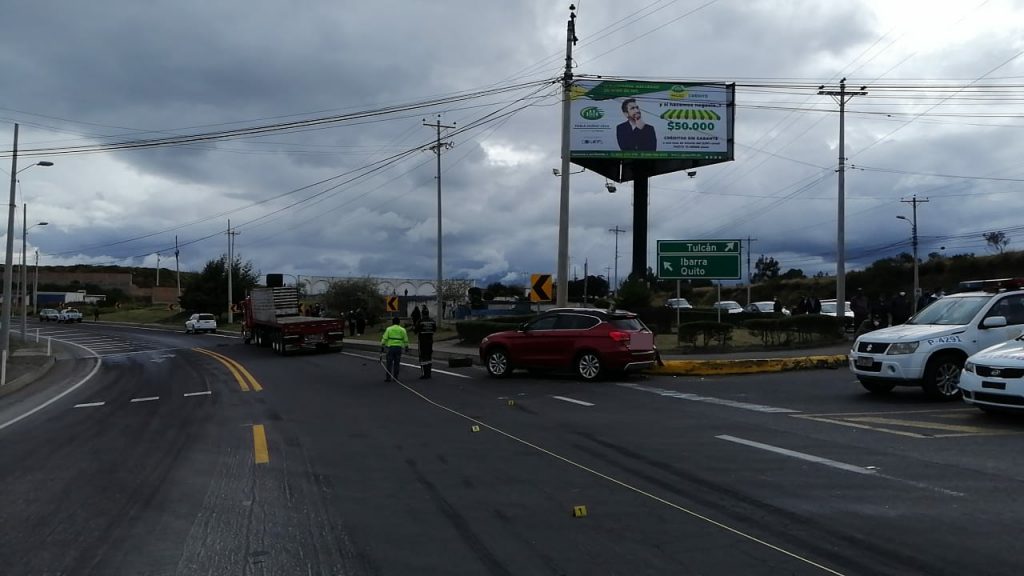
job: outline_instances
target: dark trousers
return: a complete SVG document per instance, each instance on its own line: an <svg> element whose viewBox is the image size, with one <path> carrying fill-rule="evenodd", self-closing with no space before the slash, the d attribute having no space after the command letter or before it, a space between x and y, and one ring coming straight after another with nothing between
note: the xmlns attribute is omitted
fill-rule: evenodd
<svg viewBox="0 0 1024 576"><path fill-rule="evenodd" d="M400 346L392 346L387 348L386 357L386 369L390 374L388 378L392 378L397 379L399 374L400 365L403 348Z"/></svg>
<svg viewBox="0 0 1024 576"><path fill-rule="evenodd" d="M433 339L432 335L428 337L421 336L419 339L419 356L420 366L422 370L422 376L425 378L430 378L432 367L432 357Z"/></svg>

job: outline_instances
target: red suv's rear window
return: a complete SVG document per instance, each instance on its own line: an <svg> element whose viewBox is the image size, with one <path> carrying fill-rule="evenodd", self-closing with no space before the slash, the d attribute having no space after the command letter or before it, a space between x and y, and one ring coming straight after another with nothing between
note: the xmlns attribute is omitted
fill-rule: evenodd
<svg viewBox="0 0 1024 576"><path fill-rule="evenodd" d="M614 327L621 330L626 330L635 331L644 330L645 326L637 318L633 317L634 318L610 318L609 323Z"/></svg>

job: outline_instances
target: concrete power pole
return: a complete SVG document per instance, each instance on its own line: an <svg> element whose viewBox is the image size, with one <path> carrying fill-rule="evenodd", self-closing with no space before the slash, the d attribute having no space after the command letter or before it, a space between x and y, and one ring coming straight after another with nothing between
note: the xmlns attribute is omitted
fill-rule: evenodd
<svg viewBox="0 0 1024 576"><path fill-rule="evenodd" d="M228 284L228 291L227 295L228 301L228 324L233 323L233 296L232 298L233 290L232 282L233 274L234 250L233 248L234 242L234 237L240 233L231 229L230 220L228 220L228 227L227 231L228 241L228 255L226 268Z"/></svg>
<svg viewBox="0 0 1024 576"><path fill-rule="evenodd" d="M751 245L753 241L757 241L758 239L748 236L747 241L747 269L748 273L747 278L747 290L746 305L749 306L751 302L751 287L752 283L751 264Z"/></svg>
<svg viewBox="0 0 1024 576"><path fill-rule="evenodd" d="M618 240L619 234L627 232L625 229L621 229L616 225L613 229L609 229L609 232L615 233L615 241L614 264L614 279L615 283L613 287L615 292L617 293L618 283L618 270L617 266L619 257L618 246Z"/></svg>
<svg viewBox="0 0 1024 576"><path fill-rule="evenodd" d="M570 4L570 15L567 25L566 56L562 85L563 89L562 100L561 168L561 178L557 270L556 305L564 308L568 303L569 232L570 140L571 91L573 81L572 66L572 48L577 40L575 33L575 6Z"/></svg>
<svg viewBox="0 0 1024 576"><path fill-rule="evenodd" d="M437 188L437 265L436 284L437 302L436 321L439 325L443 322L444 314L442 284L443 280L442 239L442 212L441 157L443 149L449 149L454 145L450 142L441 142L441 129L454 129L456 125L442 125L439 118L433 125L423 121L424 126L436 128L436 143L428 148L436 154L437 166L436 172Z"/></svg>
<svg viewBox="0 0 1024 576"><path fill-rule="evenodd" d="M929 202L928 198L922 199L918 199L915 194L910 200L901 200L901 202L912 204L913 219L911 223L912 227L913 268L913 285L912 308L912 313L916 315L919 296L918 293L920 288L919 286L918 239L917 209L917 204Z"/></svg>
<svg viewBox="0 0 1024 576"><path fill-rule="evenodd" d="M175 241L175 258L177 290L177 296L180 300L181 294L180 271L179 257L178 238L176 234ZM180 306L180 301L178 303Z"/></svg>
<svg viewBox="0 0 1024 576"><path fill-rule="evenodd" d="M161 257L160 253L157 253L156 280L156 286L159 287L160 283L159 276L160 278L160 261Z"/></svg>
<svg viewBox="0 0 1024 576"><path fill-rule="evenodd" d="M846 77L840 81L840 90L825 90L823 85L819 87L818 95L828 95L833 97L839 105L839 115L838 178L837 240L836 291L837 318L845 318L845 279L845 145L845 104L855 96L868 94L863 85L859 91L846 91Z"/></svg>

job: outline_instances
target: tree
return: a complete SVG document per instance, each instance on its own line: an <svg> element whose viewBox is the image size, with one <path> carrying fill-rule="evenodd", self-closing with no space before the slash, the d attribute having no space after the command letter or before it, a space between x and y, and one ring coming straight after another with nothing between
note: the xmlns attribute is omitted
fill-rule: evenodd
<svg viewBox="0 0 1024 576"><path fill-rule="evenodd" d="M629 280L623 284L616 294L615 303L617 308L628 310L636 310L650 307L652 297L652 293L647 283L644 279L634 279Z"/></svg>
<svg viewBox="0 0 1024 576"><path fill-rule="evenodd" d="M779 276L780 279L785 280L798 279L802 279L807 278L802 270L802 269L791 268L784 273Z"/></svg>
<svg viewBox="0 0 1024 576"><path fill-rule="evenodd" d="M751 283L759 283L764 281L773 279L779 276L780 264L772 257L766 257L762 254L755 263L755 272L752 276Z"/></svg>
<svg viewBox="0 0 1024 576"><path fill-rule="evenodd" d="M586 281L586 290L588 298L592 299L595 297L606 297L608 294L609 286L607 280L600 276L588 275L586 279L580 279L569 281L568 286L568 300L574 302L582 302L584 293L584 282Z"/></svg>
<svg viewBox="0 0 1024 576"><path fill-rule="evenodd" d="M227 312L226 294L228 286L226 254L215 260L208 261L201 272L183 286L180 304L183 311L206 312L221 315ZM231 302L241 302L252 287L256 286L260 273L255 271L251 262L242 263L237 257L232 264Z"/></svg>
<svg viewBox="0 0 1024 576"><path fill-rule="evenodd" d="M1000 254L1004 252L1005 247L1009 244L1010 240L1003 231L996 231L992 232L984 233L983 236L990 248Z"/></svg>
<svg viewBox="0 0 1024 576"><path fill-rule="evenodd" d="M357 278L332 282L323 296L323 300L328 310L337 311L337 315L341 316L357 309L362 309L369 324L375 324L385 313L384 295L380 293L377 283L372 278Z"/></svg>

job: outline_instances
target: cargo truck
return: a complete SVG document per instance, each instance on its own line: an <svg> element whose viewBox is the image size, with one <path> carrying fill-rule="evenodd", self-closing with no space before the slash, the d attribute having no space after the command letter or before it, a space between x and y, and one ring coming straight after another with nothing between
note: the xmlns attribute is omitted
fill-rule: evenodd
<svg viewBox="0 0 1024 576"><path fill-rule="evenodd" d="M305 349L324 351L339 351L343 348L344 320L339 318L308 317L300 315L298 292L294 287L278 287L270 288L258 287L251 290L241 306L244 316L242 332L244 342L263 347L270 347L277 353L283 355Z"/></svg>

